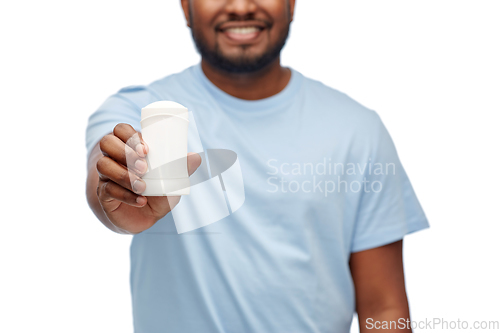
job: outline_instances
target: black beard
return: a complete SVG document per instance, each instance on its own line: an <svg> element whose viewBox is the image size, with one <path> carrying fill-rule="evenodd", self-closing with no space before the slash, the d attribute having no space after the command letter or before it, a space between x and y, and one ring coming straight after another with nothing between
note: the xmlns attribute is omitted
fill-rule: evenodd
<svg viewBox="0 0 500 333"><path fill-rule="evenodd" d="M274 46L259 57L250 58L245 56L242 56L236 59L225 57L220 51L218 44L217 42L214 50L210 49L202 35L197 33L192 21L190 23L192 36L197 49L203 59L215 68L230 73L251 73L259 71L266 67L279 57L281 51L285 44L289 34L289 25L287 25L286 29L283 31L279 41ZM243 45L242 48L246 48Z"/></svg>

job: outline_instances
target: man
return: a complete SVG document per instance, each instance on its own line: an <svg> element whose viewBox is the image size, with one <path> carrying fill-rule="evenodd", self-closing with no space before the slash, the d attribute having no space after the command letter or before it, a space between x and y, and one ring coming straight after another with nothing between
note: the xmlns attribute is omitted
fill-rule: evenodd
<svg viewBox="0 0 500 333"><path fill-rule="evenodd" d="M197 48L202 57L201 63L145 86L128 87L111 96L89 119L87 131L88 165L87 195L89 204L102 223L115 232L134 235L131 246L131 286L135 332L205 332L287 332L349 332L354 312L358 313L361 333L389 322L402 323L409 319L402 258L402 239L406 234L429 227L427 220L398 157L393 143L379 116L342 93L280 65L280 52L286 41L295 6L295 0L182 0L181 4ZM146 189L141 177L146 169L147 144L139 136L141 108L158 100L174 100L192 111L204 148L220 148L235 151L240 162L246 200L241 208L224 218L193 233L177 234L171 211L181 197L147 197L140 195ZM200 155L193 153L188 156L188 173L193 174L202 161ZM411 331L406 327L391 325L392 331ZM194 212L201 218L211 210Z"/></svg>

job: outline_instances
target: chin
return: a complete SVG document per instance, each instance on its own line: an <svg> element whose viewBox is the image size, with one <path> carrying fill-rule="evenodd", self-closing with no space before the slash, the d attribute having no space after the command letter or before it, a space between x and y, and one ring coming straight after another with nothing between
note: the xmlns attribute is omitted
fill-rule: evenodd
<svg viewBox="0 0 500 333"><path fill-rule="evenodd" d="M240 52L230 52L222 53L221 56L232 62L254 62L261 58L265 53L266 52L251 52L244 51Z"/></svg>

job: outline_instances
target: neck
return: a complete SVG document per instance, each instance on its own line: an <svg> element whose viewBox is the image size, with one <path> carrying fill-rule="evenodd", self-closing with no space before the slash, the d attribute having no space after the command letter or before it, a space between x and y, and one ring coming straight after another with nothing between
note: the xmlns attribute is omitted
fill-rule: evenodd
<svg viewBox="0 0 500 333"><path fill-rule="evenodd" d="M202 59L201 66L204 73L209 80L220 89L229 94L240 99L251 100L256 100L270 97L280 92L286 87L290 79L291 75L290 69L281 66L279 56L275 61L265 68L257 72L249 73L229 73L221 71L215 68Z"/></svg>

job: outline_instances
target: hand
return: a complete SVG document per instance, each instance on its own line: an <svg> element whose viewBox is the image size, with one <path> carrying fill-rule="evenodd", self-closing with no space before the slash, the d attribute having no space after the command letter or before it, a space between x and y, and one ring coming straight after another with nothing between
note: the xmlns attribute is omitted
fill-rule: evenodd
<svg viewBox="0 0 500 333"><path fill-rule="evenodd" d="M116 125L112 133L103 137L99 143L100 149L103 155L97 162L96 166L99 177L97 192L97 196L104 212L112 224L127 233L136 234L149 228L174 208L180 200L180 196L155 196L147 197L139 195L146 189L146 184L141 178L147 170L147 165L145 157L149 150L147 145L142 139L141 133L134 130L131 125L121 123ZM189 153L187 158L188 172L190 176L201 164L201 157L195 153Z"/></svg>

